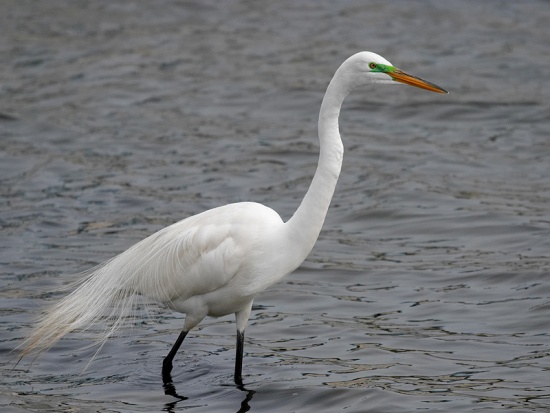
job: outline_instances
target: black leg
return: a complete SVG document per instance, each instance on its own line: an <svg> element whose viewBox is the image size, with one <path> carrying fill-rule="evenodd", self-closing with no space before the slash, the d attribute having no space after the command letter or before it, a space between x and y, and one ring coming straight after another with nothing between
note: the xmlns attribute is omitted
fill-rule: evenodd
<svg viewBox="0 0 550 413"><path fill-rule="evenodd" d="M237 334L236 357L235 366L234 381L238 386L242 386L242 366L243 362L244 342L244 329L242 332L237 330Z"/></svg>
<svg viewBox="0 0 550 413"><path fill-rule="evenodd" d="M165 383L172 383L171 373L172 367L172 362L176 354L180 347L188 332L183 330L178 337L175 343L170 351L163 361L162 374L164 384Z"/></svg>

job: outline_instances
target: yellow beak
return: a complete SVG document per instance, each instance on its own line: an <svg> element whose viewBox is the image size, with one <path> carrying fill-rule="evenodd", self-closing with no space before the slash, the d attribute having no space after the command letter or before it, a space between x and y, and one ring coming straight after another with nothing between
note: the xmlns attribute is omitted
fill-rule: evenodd
<svg viewBox="0 0 550 413"><path fill-rule="evenodd" d="M396 81L409 85L413 86L434 92L445 94L449 92L440 87L434 84L419 78L406 73L398 69L386 73L390 76Z"/></svg>

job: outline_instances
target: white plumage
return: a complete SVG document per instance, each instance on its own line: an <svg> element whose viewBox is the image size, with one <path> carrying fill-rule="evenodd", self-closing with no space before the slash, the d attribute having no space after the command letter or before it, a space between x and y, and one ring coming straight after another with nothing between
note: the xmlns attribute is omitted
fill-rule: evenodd
<svg viewBox="0 0 550 413"><path fill-rule="evenodd" d="M39 353L49 348L70 331L84 329L107 318L111 322L110 326L98 340L102 343L120 327L124 316L131 310L135 296L140 295L161 303L176 311L186 314L183 330L163 364L163 380L171 381L172 360L187 333L207 316L216 317L234 313L237 321L237 354L234 380L238 383L242 382L241 376L244 332L255 296L297 268L309 254L321 230L341 169L343 150L338 128L338 118L342 102L352 89L370 83L393 83L397 81L441 93L446 93L443 89L400 71L379 55L369 52L361 52L351 57L341 65L329 85L321 106L319 121L320 157L317 170L306 196L292 218L286 224L274 210L257 203L248 202L225 205L182 220L153 234L112 259L86 272L86 278L73 292L47 310L24 345L22 356L32 352Z"/></svg>

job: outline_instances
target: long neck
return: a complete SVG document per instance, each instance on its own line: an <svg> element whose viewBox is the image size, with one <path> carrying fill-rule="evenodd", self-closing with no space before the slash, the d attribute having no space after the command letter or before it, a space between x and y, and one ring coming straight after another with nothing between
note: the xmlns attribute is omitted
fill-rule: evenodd
<svg viewBox="0 0 550 413"><path fill-rule="evenodd" d="M341 77L337 73L327 88L320 110L318 126L320 145L320 153L318 165L311 184L304 198L296 212L286 224L288 232L289 240L293 248L293 255L300 264L312 249L318 237L325 219L341 169L344 149L339 132L338 120L341 106L349 91L343 84Z"/></svg>

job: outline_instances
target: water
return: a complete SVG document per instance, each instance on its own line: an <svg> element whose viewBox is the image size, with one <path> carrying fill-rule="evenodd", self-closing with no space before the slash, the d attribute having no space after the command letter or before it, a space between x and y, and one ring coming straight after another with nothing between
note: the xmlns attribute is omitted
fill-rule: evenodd
<svg viewBox="0 0 550 413"><path fill-rule="evenodd" d="M90 2L5 0L0 5L0 131L1 227L0 326L1 410L7 412L132 412L136 411L283 412L544 411L550 409L549 267L550 85L550 9L545 1L270 2ZM326 86L338 64L360 49L379 52L399 67L451 90L446 97L406 87L382 87L356 91L345 103L340 124L346 149L343 171L324 229L314 251L298 271L257 298L247 333L243 391L233 386L234 318L209 319L188 337L174 363L174 389L163 389L159 365L182 327L182 316L153 305L135 326L111 340L88 369L90 336L72 334L34 362L24 361L14 369L14 349L28 332L38 311L62 296L58 291L76 273L111 257L156 230L182 218L225 203L247 200L263 202L289 218L309 185L317 161L316 116Z"/></svg>

